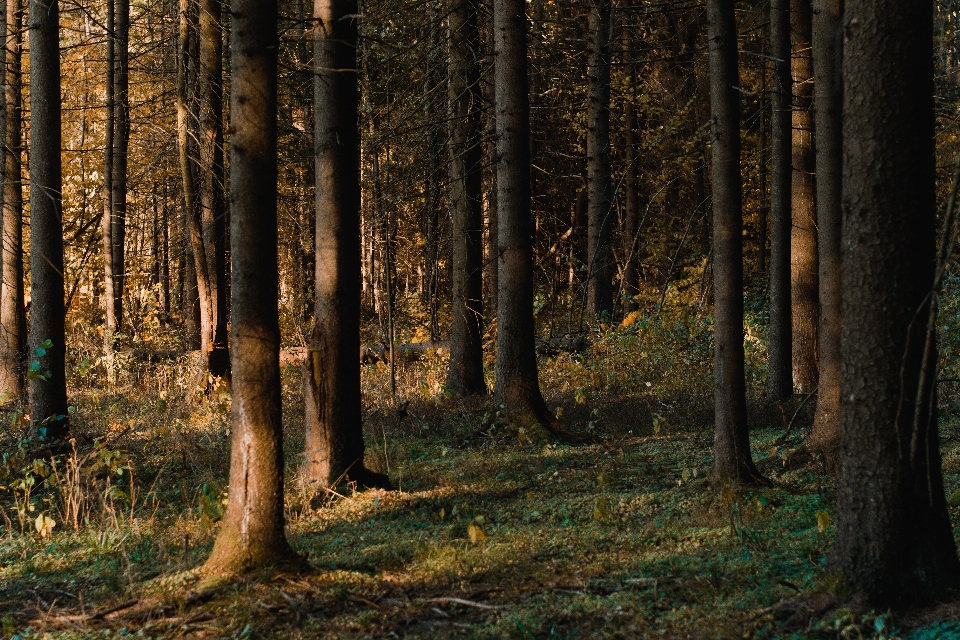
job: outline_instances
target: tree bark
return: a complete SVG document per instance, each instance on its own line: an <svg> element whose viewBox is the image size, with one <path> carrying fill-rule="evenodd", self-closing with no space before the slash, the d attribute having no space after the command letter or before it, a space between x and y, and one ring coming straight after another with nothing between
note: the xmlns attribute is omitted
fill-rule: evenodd
<svg viewBox="0 0 960 640"><path fill-rule="evenodd" d="M23 203L21 154L23 150L22 133L22 35L23 9L22 0L5 0L4 119L4 163L2 231L2 284L0 288L0 328L2 335L0 342L0 392L3 402L20 402L25 392L26 321L24 299L24 278L22 229Z"/></svg>
<svg viewBox="0 0 960 640"><path fill-rule="evenodd" d="M207 354L206 365L211 374L218 376L229 376L230 361L227 344L226 231L226 210L224 205L223 108L221 0L201 0L199 8L199 50L200 144L200 209L199 214L200 242L193 242L195 264L204 263L204 269L197 269L198 276L205 275L206 284L199 286L201 313L201 350Z"/></svg>
<svg viewBox="0 0 960 640"><path fill-rule="evenodd" d="M794 391L801 394L810 394L816 389L819 366L819 311L817 229L816 211L814 203L814 181L815 163L813 115L813 70L811 50L812 13L811 0L792 0L792 13L791 17L793 94L792 123L792 201L791 250L792 346Z"/></svg>
<svg viewBox="0 0 960 640"><path fill-rule="evenodd" d="M715 460L709 477L712 483L736 482L755 484L763 481L752 460L747 421L743 341L742 191L740 160L740 110L737 35L733 0L707 0L709 52L712 153L713 230L715 307L714 314Z"/></svg>
<svg viewBox="0 0 960 640"><path fill-rule="evenodd" d="M625 102L624 124L625 162L623 227L622 249L624 258L623 277L624 315L638 310L639 305L635 298L639 293L639 230L640 212L638 134L637 130L638 124L636 105L637 65L631 62L629 69L633 94ZM629 49L633 41L632 36L625 43Z"/></svg>
<svg viewBox="0 0 960 640"><path fill-rule="evenodd" d="M530 128L527 65L525 3L521 0L494 0L495 93L498 161L497 170L498 253L499 263L495 402L504 406L507 417L521 428L550 427L552 420L544 402L539 386L535 347L535 327L533 313L533 279L530 195Z"/></svg>
<svg viewBox="0 0 960 640"><path fill-rule="evenodd" d="M116 121L115 79L116 65L116 21L115 17L116 1L107 0L106 13L105 76L105 132L103 184L103 214L101 220L101 235L104 270L104 309L105 313L104 350L108 379L112 380L114 376L113 361L113 351L114 335L119 327L116 298L117 288L114 261L113 238L114 214L114 191L113 187Z"/></svg>
<svg viewBox="0 0 960 640"><path fill-rule="evenodd" d="M284 534L283 450L279 353L277 202L277 4L275 0L233 0L231 10L233 17L231 131L231 186L233 278L232 340L233 350L231 463L227 509L212 552L203 569L210 574L232 574L269 566L301 567L306 562L291 549Z"/></svg>
<svg viewBox="0 0 960 640"><path fill-rule="evenodd" d="M771 0L770 17L770 53L772 61L771 102L771 211L769 283L769 347L768 376L766 392L768 398L777 401L785 400L793 396L791 280L791 190L792 175L791 154L792 122L791 114L792 92L790 37L790 0Z"/></svg>
<svg viewBox="0 0 960 640"><path fill-rule="evenodd" d="M485 394L486 390L483 368L482 336L483 304L482 262L481 159L482 103L479 62L479 38L476 0L452 0L448 17L450 37L449 54L450 150L450 206L452 217L451 344L447 386L456 395Z"/></svg>
<svg viewBox="0 0 960 640"><path fill-rule="evenodd" d="M31 424L32 431L49 437L62 438L69 432L65 372L65 353L61 167L61 114L59 28L59 8L56 0L31 0L29 7L30 77L30 106L31 112L30 149L31 303L29 343L32 372L29 388Z"/></svg>
<svg viewBox="0 0 960 640"><path fill-rule="evenodd" d="M388 478L367 469L364 464L359 353L360 292L356 276L359 272L360 167L359 100L356 55L358 32L356 19L358 8L355 0L315 0L314 11L316 209L316 285L314 321L303 369L305 400L305 459L301 468L301 479L307 488L318 491L348 478L362 486L390 487Z"/></svg>
<svg viewBox="0 0 960 640"><path fill-rule="evenodd" d="M930 603L960 582L960 568L944 495L936 411L936 359L925 354L929 305L936 300L934 118L932 52L932 4L893 0L848 4L844 19L843 68L842 305L841 434L837 530L830 564L853 596L859 595L866 606L882 608Z"/></svg>
<svg viewBox="0 0 960 640"><path fill-rule="evenodd" d="M609 115L610 107L611 0L591 0L589 18L591 41L588 57L588 81L589 89L586 149L587 153L588 229L588 266L587 311L592 318L604 313L611 314L613 306L611 280L614 266L611 239L614 218L611 197L611 172Z"/></svg>
<svg viewBox="0 0 960 640"><path fill-rule="evenodd" d="M842 138L842 47L841 18L843 14L843 0L814 0L813 25L813 50L816 93L815 97L817 218L819 271L820 327L819 333L820 355L817 405L813 428L807 442L814 449L828 451L835 449L839 440L841 345L841 238Z"/></svg>
<svg viewBox="0 0 960 640"><path fill-rule="evenodd" d="M182 187L184 250L184 274L182 308L188 347L201 348L199 289L206 284L206 276L198 276L195 255L194 239L200 236L196 222L196 208L193 163L190 153L190 128L191 116L189 108L190 50L194 3L189 0L179 0L179 47L177 58L177 134L179 165Z"/></svg>
<svg viewBox="0 0 960 640"><path fill-rule="evenodd" d="M113 296L114 316L116 328L122 327L123 299L125 276L125 250L127 195L127 163L130 132L129 69L129 33L130 27L129 0L107 0L116 2L116 20L114 38L116 44L115 71L113 76L114 122L115 131L113 137L111 195L112 205L111 228L112 259L114 292Z"/></svg>

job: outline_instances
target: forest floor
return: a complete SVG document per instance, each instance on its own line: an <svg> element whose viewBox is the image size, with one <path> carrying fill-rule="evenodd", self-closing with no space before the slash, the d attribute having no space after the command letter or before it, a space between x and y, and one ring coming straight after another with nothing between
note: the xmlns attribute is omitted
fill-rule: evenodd
<svg viewBox="0 0 960 640"><path fill-rule="evenodd" d="M686 315L632 323L601 335L587 352L543 354L540 371L548 403L568 429L584 435L582 444L520 441L485 400L461 401L443 395L443 358L432 354L399 370L399 394L411 403L402 415L387 394L385 365L364 367L368 466L390 473L397 490L332 493L318 509L289 482L287 500L288 537L313 568L304 574L264 572L196 596L196 570L210 551L225 492L229 438L229 395L222 387L198 394L183 365L127 365L113 388L96 389L97 369L81 360L70 372L74 392L76 452L53 467L30 456L28 443L14 438L23 428L21 415L2 444L5 455L0 473L0 636L7 638L161 637L166 638L352 638L395 637L463 638L960 638L960 605L945 605L909 616L840 608L821 618L799 615L824 603L816 597L797 598L826 581L824 567L834 531L834 481L822 461L807 458L800 447L812 401L784 434L800 398L783 413L756 400L763 353L748 348L754 456L773 487L754 491L707 489L704 478L713 456L708 322ZM288 477L293 479L302 435L302 398L295 366L283 372ZM960 424L944 422L946 484L956 531L960 529Z"/></svg>

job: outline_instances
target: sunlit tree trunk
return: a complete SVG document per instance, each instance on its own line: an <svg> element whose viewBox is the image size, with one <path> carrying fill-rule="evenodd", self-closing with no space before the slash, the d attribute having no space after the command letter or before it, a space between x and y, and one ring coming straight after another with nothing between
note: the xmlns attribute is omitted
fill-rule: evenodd
<svg viewBox="0 0 960 640"><path fill-rule="evenodd" d="M130 7L129 0L107 0L116 2L115 47L115 71L113 75L114 125L112 160L111 199L112 203L111 232L113 279L114 289L113 300L116 328L121 328L123 321L123 296L125 284L125 239L126 235L128 152L130 133L129 56Z"/></svg>
<svg viewBox="0 0 960 640"><path fill-rule="evenodd" d="M104 271L104 309L105 313L104 350L108 379L114 379L113 352L114 334L119 329L118 307L116 299L117 287L114 259L113 238L114 216L114 188L113 190L116 120L115 80L116 64L116 22L115 17L116 1L107 0L106 13L105 74L105 132L103 184L103 212L101 220L101 235Z"/></svg>
<svg viewBox="0 0 960 640"><path fill-rule="evenodd" d="M190 47L195 4L189 0L179 0L179 29L177 59L177 139L183 210L182 219L184 238L184 272L182 309L188 346L195 348L201 348L200 313L200 288L206 286L206 274L199 275L194 257L198 243L202 250L202 235L197 221L193 162L191 158L190 127L191 120L189 87L190 81ZM200 268L205 272L205 261Z"/></svg>

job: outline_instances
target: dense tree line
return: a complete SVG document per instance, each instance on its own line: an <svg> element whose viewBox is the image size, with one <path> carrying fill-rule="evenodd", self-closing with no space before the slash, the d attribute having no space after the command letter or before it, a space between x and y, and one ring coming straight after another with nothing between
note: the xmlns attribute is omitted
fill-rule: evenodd
<svg viewBox="0 0 960 640"><path fill-rule="evenodd" d="M302 563L284 539L282 426L279 359L282 346L304 345L305 457L298 475L307 488L331 487L346 479L364 487L390 488L390 479L364 466L360 344L380 341L395 365L395 342L449 340L448 392L456 396L487 395L491 369L493 403L524 438L573 437L548 409L538 384L537 343L607 329L622 319L682 303L714 316L715 453L710 485L767 485L751 456L744 357L744 298L763 298L769 315L767 401L817 394L816 415L807 446L836 462L840 521L831 566L848 588L880 606L932 601L956 584L958 561L944 498L937 426L937 316L941 284L956 241L958 169L945 207L938 205L937 117L955 110L956 87L936 84L957 70L957 8L951 4L803 0L672 2L429 1L425 4L346 0L276 1L82 2L62 8L53 0L6 0L1 133L4 137L0 381L5 402L27 404L34 434L53 441L69 436L67 358L94 357L109 380L125 352L195 352L201 386L221 380L232 388L231 488L227 510L207 570L223 574L265 565ZM74 354L69 340L93 335Z"/></svg>

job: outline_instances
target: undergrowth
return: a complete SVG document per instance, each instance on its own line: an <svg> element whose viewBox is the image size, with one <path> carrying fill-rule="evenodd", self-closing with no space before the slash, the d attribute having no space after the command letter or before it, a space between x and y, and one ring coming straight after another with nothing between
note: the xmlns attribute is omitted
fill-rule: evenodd
<svg viewBox="0 0 960 640"><path fill-rule="evenodd" d="M444 391L445 358L436 352L398 366L398 390L407 407L401 412L388 392L388 368L383 363L363 367L367 466L389 473L398 490L332 494L319 510L292 483L302 444L302 395L297 366L283 370L288 536L296 549L308 556L314 571L303 575L265 574L246 577L199 603L188 600L198 567L210 551L227 492L230 395L225 386L195 377L187 360L152 365L122 358L116 384L108 388L95 355L74 353L71 366L73 440L57 458L37 457L22 413L8 412L0 477L0 618L3 638L73 638L122 636L222 638L375 637L571 638L576 637L767 638L960 638L956 611L943 609L908 620L883 612L842 609L789 629L783 603L821 587L834 529L834 481L823 462L797 456L808 414L784 437L794 405L781 410L760 402L764 338L748 315L747 352L753 448L758 467L776 484L765 490L707 489L704 477L712 462L711 320L689 307L650 316L631 315L615 326L596 327L587 350L543 352L540 361L545 398L566 428L585 437L580 444L520 441L486 399L459 400ZM944 389L945 479L954 519L960 518L960 454L950 389ZM153 597L169 604L147 615L129 615L134 603Z"/></svg>

